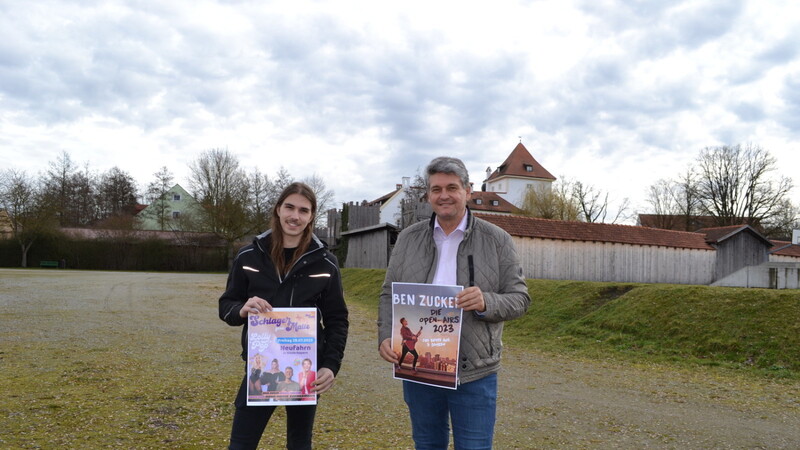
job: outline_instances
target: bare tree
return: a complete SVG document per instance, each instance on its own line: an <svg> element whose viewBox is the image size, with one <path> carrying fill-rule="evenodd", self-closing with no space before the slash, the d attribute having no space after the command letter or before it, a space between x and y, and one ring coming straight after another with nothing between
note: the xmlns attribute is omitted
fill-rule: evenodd
<svg viewBox="0 0 800 450"><path fill-rule="evenodd" d="M777 213L768 221L762 224L765 236L777 239L790 241L794 229L800 228L800 223L797 222L800 220L800 208L794 206L789 200L785 200L777 209Z"/></svg>
<svg viewBox="0 0 800 450"><path fill-rule="evenodd" d="M43 195L43 189L23 172L8 170L7 172L0 174L0 206L6 210L11 222L13 238L19 243L22 255L21 262L21 267L27 267L27 253L36 240L53 232L58 225L55 208L50 204L47 196Z"/></svg>
<svg viewBox="0 0 800 450"><path fill-rule="evenodd" d="M270 205L274 205L276 202L281 192L290 184L295 181L293 178L285 167L280 167L273 181L273 195L270 199Z"/></svg>
<svg viewBox="0 0 800 450"><path fill-rule="evenodd" d="M233 246L236 241L254 230L248 210L249 185L246 173L239 166L238 159L226 149L212 149L205 152L190 164L190 187L193 191L196 198L203 207L207 215L209 228L212 232L226 242L230 263L233 259Z"/></svg>
<svg viewBox="0 0 800 450"><path fill-rule="evenodd" d="M678 189L677 185L674 181L666 179L661 179L649 187L647 202L651 205L651 210L655 218L652 225L658 228L668 229L672 229L676 226L678 207L676 190Z"/></svg>
<svg viewBox="0 0 800 450"><path fill-rule="evenodd" d="M674 184L674 188L672 192L675 197L676 213L684 218L681 226L684 231L694 231L696 227L693 225L695 217L700 214L702 207L702 201L700 196L697 172L690 166L679 176Z"/></svg>
<svg viewBox="0 0 800 450"><path fill-rule="evenodd" d="M792 185L791 179L784 177L774 178L770 176L776 167L776 160L765 150L758 146L749 144L745 146L738 144L733 146L709 147L702 150L698 159L698 192L703 210L715 217L719 226L732 225L744 222L753 225L766 224L778 218L788 198Z"/></svg>
<svg viewBox="0 0 800 450"><path fill-rule="evenodd" d="M250 214L251 227L255 230L267 230L270 226L272 201L278 197L274 185L266 174L262 174L258 169L254 169L248 176L249 190L248 189L249 197L248 202Z"/></svg>
<svg viewBox="0 0 800 450"><path fill-rule="evenodd" d="M611 221L607 222L607 218L610 210L609 198L609 194L598 189L593 186L578 181L573 184L572 195L580 210L582 219L587 222L615 223L625 218L629 205L629 198L624 198L619 205Z"/></svg>
<svg viewBox="0 0 800 450"><path fill-rule="evenodd" d="M420 172L420 168L417 168L415 175L406 182L406 178L403 179L403 189L405 189L401 203L399 215L396 219L401 228L405 228L421 220L426 220L430 218L433 210L427 200L427 187L426 182Z"/></svg>
<svg viewBox="0 0 800 450"><path fill-rule="evenodd" d="M333 190L327 189L326 185L322 177L315 173L314 174L301 180L310 187L316 196L317 202L317 215L315 221L315 226L324 226L328 216L322 213L333 206L335 194Z"/></svg>
<svg viewBox="0 0 800 450"><path fill-rule="evenodd" d="M558 181L554 182L550 188L545 187L529 188L526 193L523 202L522 209L525 215L542 218L549 219L569 221L577 221L581 215L580 206L572 194L574 189L574 184L563 177Z"/></svg>

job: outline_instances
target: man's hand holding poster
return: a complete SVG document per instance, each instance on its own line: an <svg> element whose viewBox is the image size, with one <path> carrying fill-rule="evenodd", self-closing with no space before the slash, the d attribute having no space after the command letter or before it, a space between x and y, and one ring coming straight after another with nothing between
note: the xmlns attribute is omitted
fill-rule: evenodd
<svg viewBox="0 0 800 450"><path fill-rule="evenodd" d="M247 361L248 381L247 406L316 405L316 393L311 391L313 382L316 378L317 354L317 331L316 308L276 308L271 311L256 314L250 313L248 317L248 357Z"/></svg>
<svg viewBox="0 0 800 450"><path fill-rule="evenodd" d="M392 346L400 363L394 367L394 378L453 389L457 388L458 356L462 318L462 310L456 307L456 294L464 288L457 286L393 282L392 287L393 322L392 333Z"/></svg>

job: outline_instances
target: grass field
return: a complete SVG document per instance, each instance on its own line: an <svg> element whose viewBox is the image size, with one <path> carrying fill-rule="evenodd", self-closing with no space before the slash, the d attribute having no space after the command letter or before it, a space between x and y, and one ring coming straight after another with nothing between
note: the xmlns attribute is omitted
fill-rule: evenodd
<svg viewBox="0 0 800 450"><path fill-rule="evenodd" d="M244 369L238 357L240 329L229 327L217 318L216 301L225 283L225 274L195 274L88 272L32 270L0 270L0 411L0 448L224 448L228 437L234 395ZM741 410L758 411L743 424L756 423L773 416L779 443L793 441L795 427L786 432L785 424L797 422L798 404L798 321L799 293L675 286L529 281L535 301L526 318L507 324L506 335L510 350L523 361L528 349L553 353L558 380L537 378L510 363L505 378L514 386L530 385L524 396L504 396L496 448L569 447L604 448L609 442L630 448L661 443L668 448L688 432L643 430L639 436L619 422L640 420L635 414L576 424L572 417L581 413L581 405L564 404L560 396L578 370L582 389L604 382L592 375L601 367L613 375L615 385L629 378L631 385L619 385L620 392L630 392L637 385L660 404L667 421L688 404L681 387L670 385L672 379L689 380L708 376L698 397L696 405L715 404L712 414L724 415L718 408L731 408L732 419L720 426L720 436L696 438L703 444L721 442L740 426ZM345 290L352 309L351 341L335 390L323 397L315 431L316 448L408 448L411 443L399 383L389 380L375 352L374 311L383 271L345 270ZM265 435L264 448L282 446L284 420L280 409ZM659 365L657 370L626 368L624 361ZM534 356L541 377L551 359ZM616 400L588 391L600 405ZM572 363L567 359L598 358L602 363ZM619 407L635 411L640 399ZM675 363L682 367L675 373L668 368ZM545 406L550 395L555 406ZM608 365L615 358L622 363Z"/></svg>
<svg viewBox="0 0 800 450"><path fill-rule="evenodd" d="M800 379L800 290L770 290L658 284L635 284L545 280L528 280L529 292L533 300L526 317L506 323L503 341L515 347L563 352L573 352L582 356L606 358L611 357L651 363L665 362L691 366L720 366L760 376ZM375 309L385 271L381 270L349 270L344 275L349 300Z"/></svg>

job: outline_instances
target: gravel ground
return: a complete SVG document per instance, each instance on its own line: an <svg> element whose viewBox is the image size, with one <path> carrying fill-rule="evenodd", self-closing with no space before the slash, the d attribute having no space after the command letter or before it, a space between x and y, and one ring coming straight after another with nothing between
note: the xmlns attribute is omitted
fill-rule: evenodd
<svg viewBox="0 0 800 450"><path fill-rule="evenodd" d="M800 382L779 382L735 376L711 369L681 370L665 366L640 366L574 358L508 348L504 352L500 378L496 448L631 448L796 449L800 448ZM389 369L376 355L373 314L352 307L355 322L341 379L343 386L353 371L370 372L370 380L390 376ZM400 381L383 382L369 392L381 398L375 403L403 409ZM392 414L392 421L407 421L407 417ZM356 365L353 361L377 361L373 364ZM370 389L367 385L355 389Z"/></svg>
<svg viewBox="0 0 800 450"><path fill-rule="evenodd" d="M708 368L678 369L664 365L647 365L580 359L528 350L506 348L500 382L496 448L738 448L800 449L800 382L771 381ZM143 325L141 332L154 336L154 346L161 335L176 339L204 327L202 333L214 333L213 342L225 341L223 346L204 356L207 364L214 363L212 379L227 378L233 386L238 378L238 329L228 327L216 318L216 299L224 284L225 275L5 270L0 268L0 345L12 345L26 339L50 339L25 327L29 311L48 311L48 321L77 312L85 315L81 330L63 330L76 346L96 329L100 330L115 311L123 311ZM321 398L315 434L317 448L411 448L408 419L399 381L391 379L390 367L376 355L375 312L351 304L351 332L344 364L333 391ZM214 444L224 441L229 411L221 410L218 427L209 438ZM13 363L11 354L0 352L0 365ZM267 431L281 433L280 414ZM185 345L202 348L212 342L207 339ZM235 386L222 388L232 396ZM11 417L0 417L0 431L4 422ZM23 398L28 393L13 393Z"/></svg>

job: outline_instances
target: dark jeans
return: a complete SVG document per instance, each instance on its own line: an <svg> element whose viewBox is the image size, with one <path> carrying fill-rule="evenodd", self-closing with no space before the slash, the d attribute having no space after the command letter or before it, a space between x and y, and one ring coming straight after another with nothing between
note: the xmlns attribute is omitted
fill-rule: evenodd
<svg viewBox="0 0 800 450"><path fill-rule="evenodd" d="M229 448L233 450L256 449L266 426L277 406L246 406L247 392L247 377L245 376L234 403L236 410L234 415ZM304 405L302 406L286 406L287 428L286 449L312 449L312 433L316 409L316 405ZM276 447L272 443L267 447Z"/></svg>
<svg viewBox="0 0 800 450"><path fill-rule="evenodd" d="M417 362L419 356L416 350L412 350L408 348L404 343L402 346L402 351L401 356L399 361L399 365L402 366L405 356L409 353L413 355L414 359L411 367L415 369Z"/></svg>

